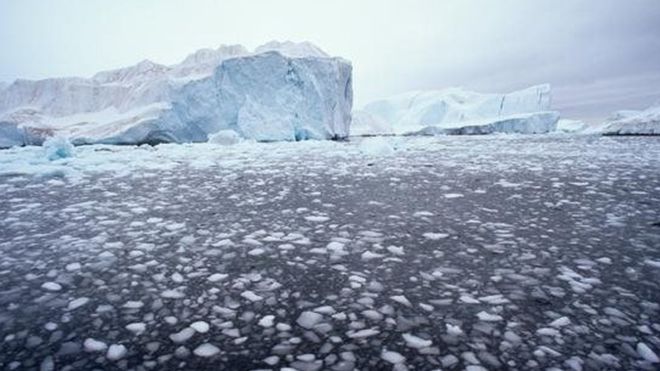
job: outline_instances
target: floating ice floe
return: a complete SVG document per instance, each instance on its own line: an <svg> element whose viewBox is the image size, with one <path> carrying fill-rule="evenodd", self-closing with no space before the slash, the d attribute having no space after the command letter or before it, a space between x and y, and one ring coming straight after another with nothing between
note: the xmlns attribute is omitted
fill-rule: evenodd
<svg viewBox="0 0 660 371"><path fill-rule="evenodd" d="M116 361L121 359L125 357L127 353L127 349L124 345L118 344L113 344L111 345L110 345L107 351L106 357L110 360L112 361Z"/></svg>
<svg viewBox="0 0 660 371"><path fill-rule="evenodd" d="M397 352L385 350L383 350L381 354L381 358L386 361L393 364L397 364L404 363L406 359L404 356Z"/></svg>
<svg viewBox="0 0 660 371"><path fill-rule="evenodd" d="M63 287L59 284L55 282L46 282L41 285L42 289L49 291L60 291L62 288Z"/></svg>
<svg viewBox="0 0 660 371"><path fill-rule="evenodd" d="M408 333L405 333L402 335L406 343L409 347L418 349L430 347L432 345L432 341L424 339Z"/></svg>
<svg viewBox="0 0 660 371"><path fill-rule="evenodd" d="M83 344L85 351L90 352L103 352L108 348L107 344L101 341L94 339L90 338L86 338Z"/></svg>
<svg viewBox="0 0 660 371"><path fill-rule="evenodd" d="M220 349L214 345L213 345L209 343L204 343L195 348L193 352L196 355L200 357L211 357L215 355L220 353Z"/></svg>

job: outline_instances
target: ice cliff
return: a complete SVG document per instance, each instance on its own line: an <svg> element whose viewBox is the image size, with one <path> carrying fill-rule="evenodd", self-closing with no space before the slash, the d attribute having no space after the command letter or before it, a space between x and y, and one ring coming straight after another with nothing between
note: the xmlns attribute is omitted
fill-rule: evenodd
<svg viewBox="0 0 660 371"><path fill-rule="evenodd" d="M351 129L351 135L402 134L419 134L423 135L446 134L486 134L499 132L516 133L545 133L555 130L560 115L551 109L551 90L549 85L545 84L506 94L483 94L456 88L439 91L422 91L406 93L367 104L362 110L358 110L354 113L355 121Z"/></svg>
<svg viewBox="0 0 660 371"><path fill-rule="evenodd" d="M217 49L202 49L190 55L177 65L167 66L145 60L133 66L99 73L90 78L58 78L35 81L22 80L0 87L0 147L29 144L41 144L46 138L56 135L69 138L75 144L98 143L126 144L206 141L210 135L223 130L234 130L240 137L263 141L342 138L348 136L352 105L352 66L343 58L331 57L310 43L270 42L250 52L240 45L221 46Z"/></svg>

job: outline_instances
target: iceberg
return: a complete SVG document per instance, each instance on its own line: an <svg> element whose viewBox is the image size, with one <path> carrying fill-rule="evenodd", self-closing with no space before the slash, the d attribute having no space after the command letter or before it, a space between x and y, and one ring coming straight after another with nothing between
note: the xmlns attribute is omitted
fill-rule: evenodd
<svg viewBox="0 0 660 371"><path fill-rule="evenodd" d="M332 57L310 43L270 42L251 52L239 45L222 46L217 49L202 49L190 55L177 65L167 66L145 60L133 66L98 73L90 78L60 78L35 81L19 80L0 89L0 147L19 145L42 144L46 138L57 135L68 138L73 144L122 144L206 142L212 134L225 130L234 130L241 138L269 141L316 139L339 139L348 137L352 106L352 65L340 57Z"/></svg>
<svg viewBox="0 0 660 371"><path fill-rule="evenodd" d="M355 122L352 129L354 135L405 134L412 135L463 134L519 133L534 134L554 131L559 119L559 113L551 110L551 90L549 85L545 84L506 94L483 94L456 88L439 91L420 91L406 93L367 104L362 110L354 112Z"/></svg>
<svg viewBox="0 0 660 371"><path fill-rule="evenodd" d="M660 102L642 111L633 111L629 110L623 111L618 111L612 114L603 125L602 134L605 135L660 135Z"/></svg>

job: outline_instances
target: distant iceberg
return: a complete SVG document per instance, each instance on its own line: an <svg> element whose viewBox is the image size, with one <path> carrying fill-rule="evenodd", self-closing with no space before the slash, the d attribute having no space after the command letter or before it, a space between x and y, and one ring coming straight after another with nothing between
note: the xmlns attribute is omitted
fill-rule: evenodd
<svg viewBox="0 0 660 371"><path fill-rule="evenodd" d="M624 111L618 111L612 114L603 125L602 133L605 135L660 135L660 103L642 111L634 111L630 110Z"/></svg>
<svg viewBox="0 0 660 371"><path fill-rule="evenodd" d="M409 134L431 135L444 134L466 134L519 133L534 134L554 131L559 119L559 113L551 110L551 90L549 85L545 84L506 94L482 94L455 88L439 91L428 91L410 92L367 104L363 109L354 112L355 121L351 128L351 134L356 135Z"/></svg>
<svg viewBox="0 0 660 371"><path fill-rule="evenodd" d="M21 80L0 88L0 147L43 143L46 138L56 135L69 138L74 144L131 144L173 142L206 142L211 134L224 130L233 130L243 138L264 141L343 138L348 136L352 105L352 67L349 61L336 57L331 57L310 43L271 42L258 48L253 54L240 45L221 46L217 49L202 49L190 55L179 64L169 67L146 60L130 67L98 73L91 78L58 78L35 81Z"/></svg>

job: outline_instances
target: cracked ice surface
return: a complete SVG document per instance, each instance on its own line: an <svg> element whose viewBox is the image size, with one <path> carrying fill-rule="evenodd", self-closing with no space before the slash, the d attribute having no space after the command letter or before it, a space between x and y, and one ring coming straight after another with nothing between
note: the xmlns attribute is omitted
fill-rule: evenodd
<svg viewBox="0 0 660 371"><path fill-rule="evenodd" d="M360 143L313 142L214 146L208 144L148 147L79 146L74 157L49 161L41 148L19 148L0 152L0 363L3 369L257 369L292 367L299 370L410 369L658 369L660 338L660 142L651 138L607 138L584 136L493 136L473 137L391 138L386 155L361 150Z"/></svg>

